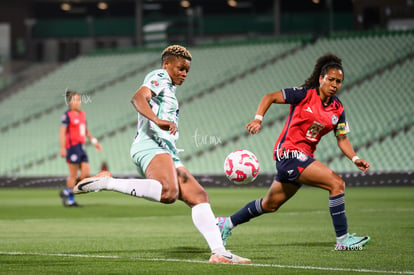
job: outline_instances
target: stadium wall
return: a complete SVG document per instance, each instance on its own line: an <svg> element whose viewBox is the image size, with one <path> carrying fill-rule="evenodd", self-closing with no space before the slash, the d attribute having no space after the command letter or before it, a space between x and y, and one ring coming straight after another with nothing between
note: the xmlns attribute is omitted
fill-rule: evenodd
<svg viewBox="0 0 414 275"><path fill-rule="evenodd" d="M345 180L347 187L374 187L393 186L397 187L402 186L414 186L414 181L413 172L397 172L383 173L379 172L373 173L369 173L364 175L360 173L342 173L338 174ZM0 177L0 188L63 188L66 183L66 177ZM263 174L258 176L254 182L248 185L238 186L233 184L223 175L195 175L196 179L205 187L249 188L254 187L267 187L271 185L274 175L272 174ZM115 175L115 177L124 178L122 175Z"/></svg>

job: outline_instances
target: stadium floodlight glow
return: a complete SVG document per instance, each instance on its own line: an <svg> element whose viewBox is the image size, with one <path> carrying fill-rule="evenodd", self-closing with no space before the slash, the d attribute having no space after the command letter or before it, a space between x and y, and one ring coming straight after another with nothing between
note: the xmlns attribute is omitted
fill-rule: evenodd
<svg viewBox="0 0 414 275"><path fill-rule="evenodd" d="M230 7L237 7L237 1L235 0L228 0L227 3Z"/></svg>
<svg viewBox="0 0 414 275"><path fill-rule="evenodd" d="M69 3L62 3L61 5L61 9L64 11L70 11L72 7L71 6Z"/></svg>
<svg viewBox="0 0 414 275"><path fill-rule="evenodd" d="M105 2L99 2L97 5L98 9L103 10L109 9L108 8L108 4Z"/></svg>
<svg viewBox="0 0 414 275"><path fill-rule="evenodd" d="M185 8L189 8L191 5L190 1L186 0L182 0L180 3L181 7Z"/></svg>

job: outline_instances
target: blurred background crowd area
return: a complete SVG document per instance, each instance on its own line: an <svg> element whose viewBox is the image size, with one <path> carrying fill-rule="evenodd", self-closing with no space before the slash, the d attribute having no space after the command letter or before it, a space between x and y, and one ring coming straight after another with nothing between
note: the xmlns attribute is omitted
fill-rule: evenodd
<svg viewBox="0 0 414 275"><path fill-rule="evenodd" d="M188 47L194 58L188 79L178 92L180 103L180 134L179 147L185 149L181 156L188 169L198 175L222 175L224 158L235 149L248 149L256 154L261 164L261 173L274 174L272 148L289 112L288 106L275 107L265 116L263 132L253 137L245 133L244 126L252 117L261 98L265 94L282 88L301 85L310 74L317 58L327 52L335 53L343 59L346 78L339 95L346 108L351 131L349 137L359 155L370 161L373 173L413 172L414 163L414 131L413 100L414 90L409 80L414 78L414 0L408 0L208 0L123 0L103 1L81 0L17 0L0 2L0 133L1 139L0 176L64 176L67 172L65 161L59 157L58 131L62 114L67 108L63 94L67 88L80 92L82 99L82 108L88 115L88 126L104 147L98 155L91 146L87 146L93 174L104 166L117 175L136 175L135 169L129 157L129 147L136 130L136 113L129 101L147 72L160 67L160 52L166 45L178 43ZM357 172L351 162L343 157L332 136L324 137L315 156L336 171L346 173Z"/></svg>

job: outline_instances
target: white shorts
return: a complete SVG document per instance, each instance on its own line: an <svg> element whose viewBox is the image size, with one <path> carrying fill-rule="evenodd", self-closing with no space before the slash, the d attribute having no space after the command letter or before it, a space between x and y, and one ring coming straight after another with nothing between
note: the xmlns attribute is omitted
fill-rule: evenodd
<svg viewBox="0 0 414 275"><path fill-rule="evenodd" d="M152 159L158 154L167 153L171 156L174 162L176 168L184 166L177 155L177 154L166 148L161 147L157 142L152 139L147 139L131 144L130 155L134 163L137 167L138 172L141 177L145 178L145 172Z"/></svg>

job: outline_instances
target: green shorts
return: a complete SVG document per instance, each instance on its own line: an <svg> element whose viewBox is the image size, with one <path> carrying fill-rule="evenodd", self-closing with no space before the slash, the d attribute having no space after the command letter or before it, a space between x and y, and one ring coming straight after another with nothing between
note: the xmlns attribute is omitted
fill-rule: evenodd
<svg viewBox="0 0 414 275"><path fill-rule="evenodd" d="M171 156L174 162L176 168L183 166L177 154L170 150L166 148L161 147L157 142L151 139L147 139L131 144L130 155L134 163L137 167L138 172L141 177L145 178L145 172L152 159L158 154L167 153Z"/></svg>

